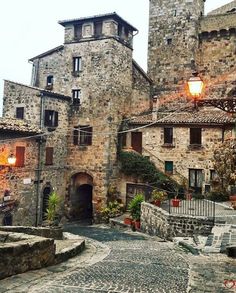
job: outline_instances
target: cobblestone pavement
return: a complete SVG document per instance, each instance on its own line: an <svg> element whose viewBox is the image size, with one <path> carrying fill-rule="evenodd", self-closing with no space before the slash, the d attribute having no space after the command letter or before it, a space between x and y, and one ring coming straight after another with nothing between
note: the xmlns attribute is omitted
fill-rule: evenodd
<svg viewBox="0 0 236 293"><path fill-rule="evenodd" d="M82 263L78 261L65 269L67 263L34 272L27 273L6 279L0 282L0 292L51 292L104 293L113 293L124 292L128 293L149 292L168 292L179 293L186 292L188 281L188 265L184 258L185 253L177 248L174 248L174 244L167 242L163 242L157 237L153 238L144 234L133 232L122 232L105 227L69 227L67 231L72 232L81 236L93 238L89 245L94 247L98 244L100 251L94 248L93 261L89 258ZM38 279L33 278L32 274L39 272ZM21 278L21 285L18 279ZM95 241L100 241L101 244Z"/></svg>
<svg viewBox="0 0 236 293"><path fill-rule="evenodd" d="M68 226L66 231L86 237L87 248L82 254L62 264L55 266L11 277L4 280L0 281L0 292L7 292L11 293L16 292L53 292L100 293L153 293L157 292L168 293L180 293L184 292L195 293L200 293L209 292L213 293L230 292L235 292L233 288L225 288L224 283L225 280L236 280L235 273L236 268L235 261L222 255L198 256L194 256L180 249L170 242L164 242L156 237L152 237L136 232L124 232L111 229L102 225L85 227ZM228 283L227 286L232 286L232 283ZM188 270L190 265L191 271Z"/></svg>

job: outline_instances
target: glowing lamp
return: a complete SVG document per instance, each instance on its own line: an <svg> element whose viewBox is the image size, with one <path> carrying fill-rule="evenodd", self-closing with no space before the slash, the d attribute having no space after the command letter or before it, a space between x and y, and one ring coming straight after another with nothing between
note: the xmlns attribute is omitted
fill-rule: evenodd
<svg viewBox="0 0 236 293"><path fill-rule="evenodd" d="M199 77L197 72L193 73L193 76L190 77L188 81L188 86L190 94L194 97L197 97L201 95L203 88L204 84L201 78Z"/></svg>
<svg viewBox="0 0 236 293"><path fill-rule="evenodd" d="M12 166L15 165L16 161L16 157L12 154L8 157L8 164Z"/></svg>

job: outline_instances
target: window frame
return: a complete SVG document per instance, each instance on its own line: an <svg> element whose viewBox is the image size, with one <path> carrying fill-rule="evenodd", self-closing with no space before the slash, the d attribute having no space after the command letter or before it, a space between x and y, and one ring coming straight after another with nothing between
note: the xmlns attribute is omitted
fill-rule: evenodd
<svg viewBox="0 0 236 293"><path fill-rule="evenodd" d="M190 132L189 133L190 137L189 138L189 142L190 146L202 146L202 128L197 127L195 128L190 128Z"/></svg>
<svg viewBox="0 0 236 293"><path fill-rule="evenodd" d="M80 56L77 56L73 57L73 73L77 73L77 74L82 71L82 57Z"/></svg>
<svg viewBox="0 0 236 293"><path fill-rule="evenodd" d="M164 145L173 145L173 127L165 127L163 128L164 138ZM169 133L166 131L170 131Z"/></svg>
<svg viewBox="0 0 236 293"><path fill-rule="evenodd" d="M58 127L58 118L59 114L58 112L53 110L45 109L44 114L44 126L47 127Z"/></svg>
<svg viewBox="0 0 236 293"><path fill-rule="evenodd" d="M173 175L174 167L174 162L172 161L166 161L164 162L165 166L165 173L169 175ZM168 164L171 165L171 170L167 170L169 169L167 166Z"/></svg>
<svg viewBox="0 0 236 293"><path fill-rule="evenodd" d="M24 117L24 107L16 107L16 118L18 119L22 119L23 121Z"/></svg>
<svg viewBox="0 0 236 293"><path fill-rule="evenodd" d="M93 127L92 127L88 125L84 125L84 126L81 125L77 127L73 130L73 143L74 145L83 146L90 146L92 145Z"/></svg>

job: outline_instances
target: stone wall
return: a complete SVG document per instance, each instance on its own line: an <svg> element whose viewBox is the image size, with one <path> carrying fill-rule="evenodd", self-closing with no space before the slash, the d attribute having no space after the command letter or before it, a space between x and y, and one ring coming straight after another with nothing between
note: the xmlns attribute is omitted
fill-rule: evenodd
<svg viewBox="0 0 236 293"><path fill-rule="evenodd" d="M6 232L0 232L0 279L16 274L22 273L30 270L39 269L43 267L51 265L54 263L55 255L55 247L54 240L50 239L18 233Z"/></svg>
<svg viewBox="0 0 236 293"><path fill-rule="evenodd" d="M171 215L167 212L162 209L146 202L142 203L141 210L141 230L146 233L160 237L171 241L175 237L182 237L193 236L194 234L201 235L205 236L210 234L213 226L213 222L205 217L197 217L181 215Z"/></svg>
<svg viewBox="0 0 236 293"><path fill-rule="evenodd" d="M230 11L234 8L236 8L236 0L234 0L229 3L220 7L220 8L215 9L209 13L207 14L210 15L215 15L222 14L226 13Z"/></svg>
<svg viewBox="0 0 236 293"><path fill-rule="evenodd" d="M9 174L5 174L6 182L10 189L12 194L19 200L19 207L13 218L15 225L35 225L36 218L36 206L38 206L38 221L41 222L42 216L43 192L44 187L49 186L53 189L64 199L66 192L66 178L67 144L67 138L69 118L69 111L70 101L62 96L52 95L39 89L15 83L9 81L5 81L4 92L4 109L3 113L5 117L15 117L16 107L24 107L24 119L28 122L37 125L46 135L41 141L29 140L17 141L13 143L9 143L9 148L14 153L15 145L21 145L26 147L25 160L25 166L17 168L13 167L12 172L13 180L8 180ZM44 125L44 110L58 111L58 126L51 129ZM46 147L53 147L53 165L47 165L46 163ZM31 183L23 184L23 178L29 178ZM6 190L8 187L4 185ZM19 214L19 217L15 215Z"/></svg>
<svg viewBox="0 0 236 293"><path fill-rule="evenodd" d="M149 30L148 53L148 74L154 82L154 88L159 91L165 88L171 87L188 79L192 69L192 62L195 61L198 44L198 38L199 22L201 17L204 13L204 1L202 0L189 1L181 0L177 3L173 0L150 0Z"/></svg>
<svg viewBox="0 0 236 293"><path fill-rule="evenodd" d="M63 229L60 227L49 228L47 227L34 227L16 226L0 226L0 231L3 231L21 233L25 234L38 236L46 238L50 238L58 240L62 240L63 238Z"/></svg>

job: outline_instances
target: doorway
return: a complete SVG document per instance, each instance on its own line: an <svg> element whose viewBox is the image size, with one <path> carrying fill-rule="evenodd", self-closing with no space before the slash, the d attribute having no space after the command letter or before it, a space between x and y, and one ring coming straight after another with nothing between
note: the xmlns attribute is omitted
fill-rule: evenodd
<svg viewBox="0 0 236 293"><path fill-rule="evenodd" d="M93 196L93 192L92 177L89 175L85 173L80 173L75 175L72 178L72 189L70 201L70 219L73 221L80 221L91 222L93 217L93 207L92 202Z"/></svg>

